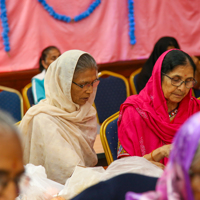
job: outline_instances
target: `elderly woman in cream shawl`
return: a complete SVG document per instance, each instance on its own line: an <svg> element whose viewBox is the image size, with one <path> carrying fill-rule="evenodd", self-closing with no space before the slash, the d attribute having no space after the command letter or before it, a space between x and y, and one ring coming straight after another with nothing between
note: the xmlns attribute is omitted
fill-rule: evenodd
<svg viewBox="0 0 200 200"><path fill-rule="evenodd" d="M89 166L94 166L97 162L97 157L93 147L97 132L96 111L92 105L95 97L97 86L99 82L97 75L97 66L95 61L88 53L77 50L71 50L64 53L56 60L52 63L47 71L44 84L45 87L46 99L29 109L20 124L20 128L23 134L23 142L24 160L25 164L30 163L45 166L47 177L59 183L64 184L67 178L69 178L72 174L76 165Z"/></svg>

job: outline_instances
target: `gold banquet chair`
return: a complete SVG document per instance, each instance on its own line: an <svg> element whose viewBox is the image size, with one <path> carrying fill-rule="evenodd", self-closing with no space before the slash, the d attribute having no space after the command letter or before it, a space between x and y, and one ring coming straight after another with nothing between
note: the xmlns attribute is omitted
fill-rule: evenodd
<svg viewBox="0 0 200 200"><path fill-rule="evenodd" d="M115 113L119 111L121 104L125 101L128 96L130 96L130 90L128 80L123 76L119 74L113 72L107 71L103 71L98 73L98 75L100 82L99 84L94 102L94 107L96 108L97 112L97 117L99 124L101 124L109 117Z"/></svg>
<svg viewBox="0 0 200 200"><path fill-rule="evenodd" d="M28 110L33 104L34 106L34 100L32 92L32 83L30 83L26 85L22 90L22 94L25 104L25 105L27 109Z"/></svg>
<svg viewBox="0 0 200 200"><path fill-rule="evenodd" d="M22 118L24 114L23 105L23 99L21 93L16 90L15 89L3 86L0 86L0 109L7 112L8 113L13 117L16 122L20 121Z"/></svg>
<svg viewBox="0 0 200 200"><path fill-rule="evenodd" d="M19 121L14 124L17 126L19 126L21 122L22 121Z"/></svg>
<svg viewBox="0 0 200 200"><path fill-rule="evenodd" d="M138 94L138 90L137 81L136 83L139 73L141 72L142 68L140 68L138 69L131 74L129 79L130 85L131 90L133 94Z"/></svg>
<svg viewBox="0 0 200 200"><path fill-rule="evenodd" d="M105 155L108 165L110 165L113 161L117 159L117 154L118 140L117 123L119 115L119 112L117 112L105 120L101 126L100 132L100 136L103 148L104 148Z"/></svg>

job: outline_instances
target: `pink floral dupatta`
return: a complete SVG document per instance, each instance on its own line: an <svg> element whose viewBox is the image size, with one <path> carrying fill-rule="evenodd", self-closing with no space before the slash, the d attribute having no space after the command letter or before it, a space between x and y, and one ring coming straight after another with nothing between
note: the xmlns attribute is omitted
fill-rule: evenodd
<svg viewBox="0 0 200 200"><path fill-rule="evenodd" d="M155 65L153 70L152 75L145 87L138 95L133 95L127 98L127 100L121 105L120 109L120 113L118 123L118 137L124 149L132 156L142 156L149 153L153 150L166 144L171 144L175 134L181 125L193 114L200 110L200 101L193 97L192 96L192 92L191 90L183 100L179 103L178 112L172 123L170 121L167 110L167 106L166 102L161 86L161 69L163 60L165 56L170 50L163 53L158 59ZM168 159L167 158L162 161L165 165Z"/></svg>
<svg viewBox="0 0 200 200"><path fill-rule="evenodd" d="M170 154L169 161L161 178L157 182L156 191L152 191L141 194L137 194L129 191L126 195L126 200L194 200L194 197L192 191L189 174L189 170L195 154L199 145L200 139L200 112L192 116L187 121L180 129L177 133L172 144L173 146L172 150ZM195 157L195 161L192 165L198 165L199 161L199 153Z"/></svg>

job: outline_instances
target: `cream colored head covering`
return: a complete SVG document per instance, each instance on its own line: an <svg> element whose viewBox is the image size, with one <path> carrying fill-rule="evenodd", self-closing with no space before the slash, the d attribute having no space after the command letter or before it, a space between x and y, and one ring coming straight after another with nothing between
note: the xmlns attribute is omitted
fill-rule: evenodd
<svg viewBox="0 0 200 200"><path fill-rule="evenodd" d="M56 61L51 64L46 74L45 79L45 90L46 98L50 104L62 109L69 113L71 113L79 109L79 105L75 104L72 100L71 95L71 86L74 72L78 61L81 55L85 54L85 52L78 50L71 50L62 54ZM85 109L90 107L93 103L96 94L96 90L91 96L89 100L84 107ZM87 104L89 103L90 105Z"/></svg>
<svg viewBox="0 0 200 200"><path fill-rule="evenodd" d="M92 105L96 94L96 89L94 89L88 101L84 105L80 106L73 102L71 96L71 86L75 68L78 61L81 55L85 54L85 52L77 50L71 50L64 53L55 61L48 68L45 78L45 84L46 99L41 101L36 105L29 109L20 124L21 131L23 132L23 139L24 143L23 147L24 151L24 163L31 163L37 165L43 165L46 170L48 178L64 184L66 180L73 172L75 165L94 166L97 162L97 157L93 149L93 145L96 137L97 129L96 111Z"/></svg>

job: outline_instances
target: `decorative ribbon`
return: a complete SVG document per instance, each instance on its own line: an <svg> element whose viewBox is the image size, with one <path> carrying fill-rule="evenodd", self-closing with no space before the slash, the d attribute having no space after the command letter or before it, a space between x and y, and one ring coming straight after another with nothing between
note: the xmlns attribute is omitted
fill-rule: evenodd
<svg viewBox="0 0 200 200"><path fill-rule="evenodd" d="M1 34L3 39L4 49L7 52L11 51L10 50L10 46L8 32L9 34L9 28L7 14L7 8L6 10L5 0L0 0L0 16L2 24L2 28L3 28L2 34Z"/></svg>
<svg viewBox="0 0 200 200"><path fill-rule="evenodd" d="M45 0L38 0L38 2L40 2L44 8L51 16L58 20L60 20L68 23L72 21L75 21L76 22L81 20L89 16L96 8L97 7L98 7L101 2L101 0L96 0L91 4L87 10L78 15L74 17L74 19L71 18L71 17L64 15L59 14L55 12L53 8L47 4Z"/></svg>
<svg viewBox="0 0 200 200"><path fill-rule="evenodd" d="M134 14L134 1L132 0L128 0L128 8L129 12L128 16L129 20L129 30L130 44L133 45L136 43L135 33L135 29Z"/></svg>
<svg viewBox="0 0 200 200"><path fill-rule="evenodd" d="M68 23L72 21L74 21L76 22L81 20L87 17L98 7L101 2L101 0L96 0L91 4L87 10L76 16L72 19L71 17L64 15L59 14L55 12L53 8L47 4L45 0L38 0L39 4L40 2L46 11L53 17L58 20L60 20ZM7 11L5 1L7 0L0 0L0 19L1 17L3 31L1 35L2 35L4 47L4 50L7 52L11 51L10 50L10 45L8 33L9 33L9 28L7 15ZM129 12L128 16L129 20L129 30L130 44L133 45L136 43L135 32L134 12L134 1L132 0L128 0L128 8Z"/></svg>

